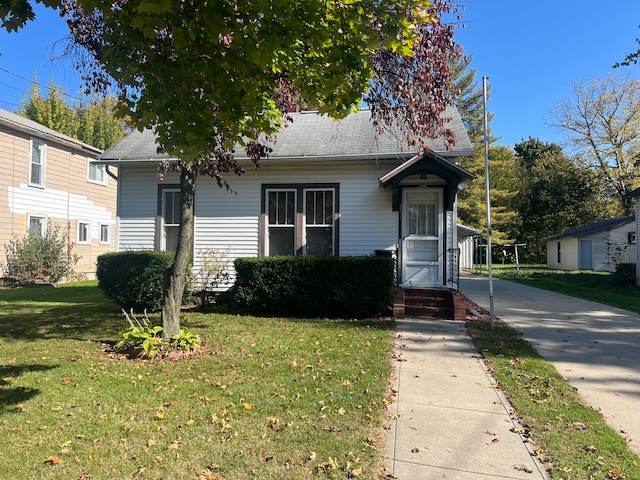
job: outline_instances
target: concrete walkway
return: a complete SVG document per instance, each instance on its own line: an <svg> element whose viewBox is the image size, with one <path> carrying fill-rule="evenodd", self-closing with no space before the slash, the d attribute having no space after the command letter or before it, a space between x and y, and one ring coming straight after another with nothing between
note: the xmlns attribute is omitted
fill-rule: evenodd
<svg viewBox="0 0 640 480"><path fill-rule="evenodd" d="M552 363L557 369L579 392L588 403L603 414L608 424L626 438L634 452L640 454L640 356L640 315L627 311L507 281L494 279L493 283L495 315L524 335L544 359ZM489 288L488 277L466 274L461 276L461 291L471 300L485 309L489 310Z"/></svg>
<svg viewBox="0 0 640 480"><path fill-rule="evenodd" d="M533 446L525 442L510 415L510 406L503 396L494 386L493 380L487 372L482 360L466 335L464 323L442 320L425 320L406 319L397 321L395 345L393 388L396 400L390 407L390 428L386 437L386 476L380 478L407 480L440 479L470 480L511 479L541 480L547 478L544 471L531 454Z"/></svg>

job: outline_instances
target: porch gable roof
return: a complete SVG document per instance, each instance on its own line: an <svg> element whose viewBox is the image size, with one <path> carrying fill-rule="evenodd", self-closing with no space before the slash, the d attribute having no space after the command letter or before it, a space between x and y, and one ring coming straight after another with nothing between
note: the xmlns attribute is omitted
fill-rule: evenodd
<svg viewBox="0 0 640 480"><path fill-rule="evenodd" d="M454 163L431 151L428 151L420 155L417 155L400 165L383 176L379 178L379 183L383 188L391 185L393 189L392 200L392 209L398 212L400 203L400 182L407 177L418 174L435 175L445 180L449 188L446 200L447 204L447 209L452 209L456 196L458 190L463 188L469 184L474 177L474 175Z"/></svg>

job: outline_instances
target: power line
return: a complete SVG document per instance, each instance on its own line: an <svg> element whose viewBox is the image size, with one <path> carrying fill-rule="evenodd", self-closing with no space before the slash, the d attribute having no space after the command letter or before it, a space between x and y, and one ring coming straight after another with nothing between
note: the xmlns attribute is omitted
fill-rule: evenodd
<svg viewBox="0 0 640 480"><path fill-rule="evenodd" d="M8 70L0 66L0 71L1 71L18 78L31 84L32 85L36 85L41 88L45 89L46 91L50 91L52 87L43 85L33 80L30 80L23 76L14 72ZM70 94L63 91L62 94L65 96L78 101L82 103L87 104L88 102L84 99ZM7 86L16 90L21 90L18 88L2 84L5 86ZM8 101L4 103L9 103Z"/></svg>

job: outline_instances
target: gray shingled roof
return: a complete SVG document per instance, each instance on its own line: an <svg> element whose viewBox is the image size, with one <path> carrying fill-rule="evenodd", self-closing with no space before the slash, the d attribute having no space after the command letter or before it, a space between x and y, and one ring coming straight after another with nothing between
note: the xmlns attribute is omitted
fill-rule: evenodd
<svg viewBox="0 0 640 480"><path fill-rule="evenodd" d="M640 187L639 187L627 193L625 196L630 197L640 197Z"/></svg>
<svg viewBox="0 0 640 480"><path fill-rule="evenodd" d="M273 150L269 159L293 159L334 158L352 159L366 157L384 158L411 157L415 154L415 147L409 147L401 141L402 137L387 131L381 135L377 135L370 119L372 113L368 110L362 110L343 119L335 121L329 117L319 115L315 112L292 113L293 122L278 134L272 146ZM100 156L100 160L111 163L122 161L157 161L161 159L172 159L168 154L158 154L154 135L151 130L132 132L117 144L106 151ZM450 107L443 116L451 119L448 125L456 134L457 143L450 152L444 146L442 139L435 139L426 141L428 148L444 157L471 156L474 152L465 128L455 107ZM237 158L246 158L244 151L238 148Z"/></svg>
<svg viewBox="0 0 640 480"><path fill-rule="evenodd" d="M577 238L581 237L602 231L609 230L627 223L634 221L635 216L631 215L612 219L608 219L574 229L552 236L546 238L545 240L554 240L564 238L576 237Z"/></svg>
<svg viewBox="0 0 640 480"><path fill-rule="evenodd" d="M5 126L11 129L23 132L32 136L51 141L56 143L69 145L82 150L88 150L95 155L101 154L102 150L51 129L45 126L16 114L5 110L0 109L0 125Z"/></svg>

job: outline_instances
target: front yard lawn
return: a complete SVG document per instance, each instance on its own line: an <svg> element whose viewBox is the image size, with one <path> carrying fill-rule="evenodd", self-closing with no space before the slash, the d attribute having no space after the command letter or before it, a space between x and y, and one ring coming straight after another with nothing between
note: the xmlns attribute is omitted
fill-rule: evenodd
<svg viewBox="0 0 640 480"><path fill-rule="evenodd" d="M0 291L0 420L2 424L0 478L95 479L119 478L166 479L241 479L374 478L382 470L384 449L384 402L388 389L394 322L373 321L304 320L193 313L185 315L182 325L202 337L204 348L200 354L179 362L130 360L112 352L110 348L127 325L115 305L104 298L94 281L56 287Z"/></svg>

